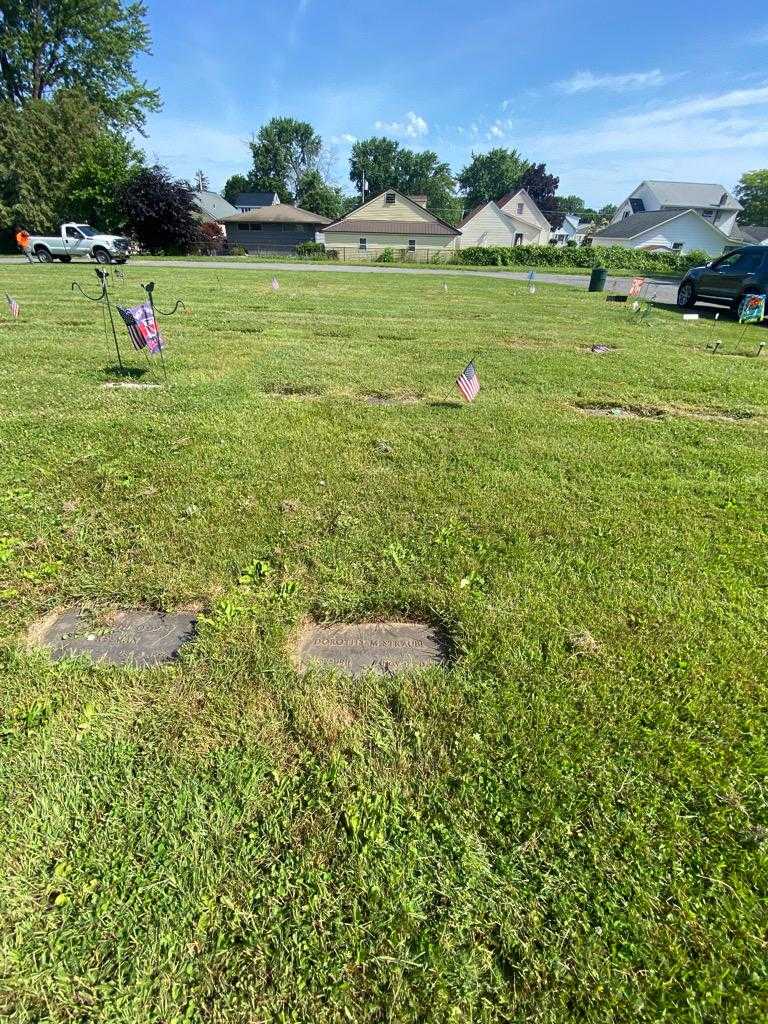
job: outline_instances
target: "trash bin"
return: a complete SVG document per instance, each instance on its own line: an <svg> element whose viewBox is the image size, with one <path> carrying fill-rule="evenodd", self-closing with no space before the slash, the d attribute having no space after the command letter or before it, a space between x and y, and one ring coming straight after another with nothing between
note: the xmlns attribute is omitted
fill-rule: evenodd
<svg viewBox="0 0 768 1024"><path fill-rule="evenodd" d="M591 292L601 292L604 290L607 276L607 269L600 267L594 267L591 273L588 289Z"/></svg>

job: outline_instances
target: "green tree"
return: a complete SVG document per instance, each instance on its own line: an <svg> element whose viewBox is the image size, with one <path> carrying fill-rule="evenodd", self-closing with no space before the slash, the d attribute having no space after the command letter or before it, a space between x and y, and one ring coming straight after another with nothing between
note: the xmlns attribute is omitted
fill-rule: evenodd
<svg viewBox="0 0 768 1024"><path fill-rule="evenodd" d="M234 204L234 200L242 193L249 191L251 187L249 178L240 174L235 174L230 177L225 184L223 190L222 195L229 203Z"/></svg>
<svg viewBox="0 0 768 1024"><path fill-rule="evenodd" d="M517 150L498 147L484 154L473 154L470 163L461 170L457 179L460 191L463 195L467 207L471 208L489 200L497 200L507 193L520 187L520 181L531 165Z"/></svg>
<svg viewBox="0 0 768 1024"><path fill-rule="evenodd" d="M83 88L92 104L115 127L143 129L146 112L159 109L159 94L137 78L132 65L137 54L149 52L150 39L145 6L136 0L125 5L119 0L0 0L0 98L18 108L27 102L49 98L60 89Z"/></svg>
<svg viewBox="0 0 768 1024"><path fill-rule="evenodd" d="M406 195L426 194L428 209L443 219L455 221L461 215L462 203L454 194L454 180L448 164L439 160L436 153L428 150L417 152L401 147L398 142L384 137L375 137L354 143L350 157L350 179L360 193L364 177L367 183L367 197L376 196L390 187Z"/></svg>
<svg viewBox="0 0 768 1024"><path fill-rule="evenodd" d="M121 211L128 230L148 249L169 252L188 252L194 250L201 242L199 227L193 215L193 192L186 182L172 179L166 168L158 166L143 169L122 187L118 194Z"/></svg>
<svg viewBox="0 0 768 1024"><path fill-rule="evenodd" d="M566 196L556 196L556 205L558 210L563 213L569 213L581 216L586 208L583 199L575 195L571 194Z"/></svg>
<svg viewBox="0 0 768 1024"><path fill-rule="evenodd" d="M249 187L256 191L276 191L282 202L292 202L298 194L299 182L308 172L319 169L322 152L322 140L310 124L287 117L276 117L260 128L255 139L250 143L253 159L253 169L249 176Z"/></svg>
<svg viewBox="0 0 768 1024"><path fill-rule="evenodd" d="M71 208L70 183L77 175L85 159L94 154L105 132L98 110L77 90L61 90L50 100L29 100L20 108L8 102L0 103L0 225L18 224L33 232L46 232L55 230L60 221L69 219Z"/></svg>
<svg viewBox="0 0 768 1024"><path fill-rule="evenodd" d="M139 173L143 165L143 155L137 150L120 134L110 131L103 131L82 149L78 163L69 179L67 209L64 219L88 222L102 230L117 231L123 228L123 219L117 193Z"/></svg>
<svg viewBox="0 0 768 1024"><path fill-rule="evenodd" d="M745 209L740 215L740 221L747 224L758 225L768 225L768 169L759 169L744 173L735 189L735 194Z"/></svg>
<svg viewBox="0 0 768 1024"><path fill-rule="evenodd" d="M298 206L311 212L335 219L341 216L343 211L343 196L341 190L325 182L322 176L318 170L312 170L305 173L299 181L296 199Z"/></svg>
<svg viewBox="0 0 768 1024"><path fill-rule="evenodd" d="M194 183L196 191L207 191L209 188L209 180L202 169L200 169L195 172L194 179Z"/></svg>

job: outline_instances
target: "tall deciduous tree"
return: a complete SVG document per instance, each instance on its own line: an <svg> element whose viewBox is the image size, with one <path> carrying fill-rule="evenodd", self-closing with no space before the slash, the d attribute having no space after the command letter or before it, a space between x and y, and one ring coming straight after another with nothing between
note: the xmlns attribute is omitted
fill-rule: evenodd
<svg viewBox="0 0 768 1024"><path fill-rule="evenodd" d="M144 169L120 190L119 201L127 229L146 247L153 250L188 252L194 249L200 242L199 226L193 217L193 193L186 182L172 179L166 168L155 166Z"/></svg>
<svg viewBox="0 0 768 1024"><path fill-rule="evenodd" d="M235 174L230 177L225 184L223 190L222 195L230 204L234 204L234 201L241 193L248 192L251 186L249 178L240 174Z"/></svg>
<svg viewBox="0 0 768 1024"><path fill-rule="evenodd" d="M490 200L497 200L507 193L519 187L524 174L531 165L517 150L498 147L484 154L473 154L470 163L462 169L458 176L458 184L468 209Z"/></svg>
<svg viewBox="0 0 768 1024"><path fill-rule="evenodd" d="M760 169L743 173L734 193L745 208L739 218L741 222L754 225L768 225L768 169Z"/></svg>
<svg viewBox="0 0 768 1024"><path fill-rule="evenodd" d="M70 219L72 207L69 185L82 165L85 154L91 153L105 132L98 111L78 90L61 90L50 100L30 100L19 108L8 102L0 103L0 225L18 224L30 231L45 232L54 230L60 221Z"/></svg>
<svg viewBox="0 0 768 1024"><path fill-rule="evenodd" d="M74 168L67 186L67 209L63 219L87 222L102 230L117 231L123 228L123 217L119 201L119 193L143 168L143 155L128 142L120 132L103 131L82 148L78 162Z"/></svg>
<svg viewBox="0 0 768 1024"><path fill-rule="evenodd" d="M29 101L50 98L58 89L79 87L86 91L90 101L114 126L143 128L146 112L159 108L159 95L136 77L133 65L136 54L149 52L150 37L146 21L146 7L138 0L125 4L120 0L0 0L0 98L18 107Z"/></svg>
<svg viewBox="0 0 768 1024"><path fill-rule="evenodd" d="M397 141L383 137L374 137L354 143L350 157L350 179L360 193L364 178L367 183L367 197L374 196L389 188L393 188L404 194L422 194L427 196L427 208L443 219L455 221L461 214L461 203L454 194L454 180L448 164L439 160L436 153L428 150L417 152L401 147Z"/></svg>
<svg viewBox="0 0 768 1024"><path fill-rule="evenodd" d="M324 216L335 219L341 216L343 209L343 196L340 189L326 183L318 170L311 170L302 176L299 181L296 202L299 207Z"/></svg>
<svg viewBox="0 0 768 1024"><path fill-rule="evenodd" d="M257 191L276 191L283 202L293 202L298 193L299 183L304 175L319 168L322 154L322 139L308 122L298 121L289 117L276 117L260 128L255 139L250 143L253 159L253 169L249 177L250 188Z"/></svg>
<svg viewBox="0 0 768 1024"><path fill-rule="evenodd" d="M209 180L202 169L200 169L195 172L194 179L195 188L199 191L207 191L209 188Z"/></svg>

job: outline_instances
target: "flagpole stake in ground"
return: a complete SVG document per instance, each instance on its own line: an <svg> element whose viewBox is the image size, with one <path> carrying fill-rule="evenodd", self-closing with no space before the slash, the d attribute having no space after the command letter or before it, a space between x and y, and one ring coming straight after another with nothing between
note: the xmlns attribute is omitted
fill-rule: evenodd
<svg viewBox="0 0 768 1024"><path fill-rule="evenodd" d="M18 301L7 293L4 294L8 305L10 314L13 319L18 319L20 315L20 309Z"/></svg>
<svg viewBox="0 0 768 1024"><path fill-rule="evenodd" d="M77 289L83 296L90 301L102 304L102 309L104 309L106 304L109 308L109 314L112 327L113 339L117 356L119 368L121 373L125 373L125 369L122 359L108 296L107 283L108 272L96 267L95 272L101 284L101 290L99 295L95 297L88 295L83 289L78 282L72 282L71 290ZM106 321L105 323L105 334L106 332Z"/></svg>
<svg viewBox="0 0 768 1024"><path fill-rule="evenodd" d="M459 391L466 402L471 403L477 396L480 389L480 383L475 364L475 359L473 358L459 375L456 379L455 383Z"/></svg>

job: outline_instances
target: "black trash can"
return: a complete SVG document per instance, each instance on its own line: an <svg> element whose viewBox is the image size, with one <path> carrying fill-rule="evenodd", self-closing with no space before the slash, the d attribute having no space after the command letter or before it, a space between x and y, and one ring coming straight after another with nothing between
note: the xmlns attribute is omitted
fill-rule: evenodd
<svg viewBox="0 0 768 1024"><path fill-rule="evenodd" d="M605 287L607 276L607 269L600 267L594 267L591 273L588 289L591 292L602 292Z"/></svg>

